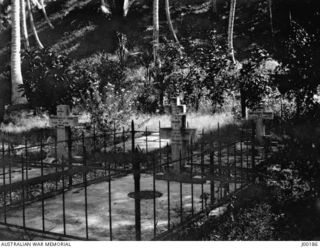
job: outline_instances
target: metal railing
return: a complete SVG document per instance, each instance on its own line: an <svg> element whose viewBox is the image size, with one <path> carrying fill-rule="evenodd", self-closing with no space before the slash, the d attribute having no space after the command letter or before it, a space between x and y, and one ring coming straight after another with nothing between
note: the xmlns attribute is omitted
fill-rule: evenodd
<svg viewBox="0 0 320 248"><path fill-rule="evenodd" d="M197 141L193 140L188 145L186 158L181 156L177 161L173 161L169 141L165 141L159 137L159 130L155 132L147 130L137 131L133 123L130 131L95 133L88 137L83 133L64 142L69 156L60 160L57 156L57 140L30 146L26 141L24 146L14 147L2 141L1 153L2 181L0 185L1 224L18 227L28 230L77 239L94 240L130 240L155 239L165 232L169 232L189 221L200 213L206 213L221 200L252 181L255 166L266 156L267 147L259 154L254 139L254 130L239 128L239 137L232 142L223 144L219 139L220 129L216 133L215 140L204 143L204 132L200 133ZM172 172L172 163L179 164L181 174L178 175ZM53 158L49 161L48 154Z"/></svg>

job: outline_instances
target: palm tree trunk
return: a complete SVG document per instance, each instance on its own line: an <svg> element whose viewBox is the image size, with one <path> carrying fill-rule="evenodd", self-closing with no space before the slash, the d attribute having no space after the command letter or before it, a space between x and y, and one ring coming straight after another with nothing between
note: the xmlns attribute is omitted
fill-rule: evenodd
<svg viewBox="0 0 320 248"><path fill-rule="evenodd" d="M272 41L272 46L274 50L274 44L275 46L274 39L274 33L273 18L272 4L272 0L268 0L269 17L270 24L270 28Z"/></svg>
<svg viewBox="0 0 320 248"><path fill-rule="evenodd" d="M228 34L228 47L229 53L231 57L233 63L235 64L236 62L234 52L233 40L234 24L235 14L236 4L236 0L230 0L230 8L229 17Z"/></svg>
<svg viewBox="0 0 320 248"><path fill-rule="evenodd" d="M29 14L30 22L31 27L37 43L39 47L39 48L43 49L44 47L41 42L38 36L38 34L34 23L32 11L31 7L30 0L27 0L27 5Z"/></svg>
<svg viewBox="0 0 320 248"><path fill-rule="evenodd" d="M31 0L33 4L33 5L37 6L38 9L41 9L41 6L38 0Z"/></svg>
<svg viewBox="0 0 320 248"><path fill-rule="evenodd" d="M159 0L153 0L153 50L154 62L155 66L160 66L160 61L158 56L159 42Z"/></svg>
<svg viewBox="0 0 320 248"><path fill-rule="evenodd" d="M129 0L124 0L123 9L123 15L124 17L128 15L127 14L129 10Z"/></svg>
<svg viewBox="0 0 320 248"><path fill-rule="evenodd" d="M42 0L40 0L41 8L44 15L46 21L52 30L53 28L54 30L54 27L47 15L44 4L44 1Z"/></svg>
<svg viewBox="0 0 320 248"><path fill-rule="evenodd" d="M177 37L175 30L174 30L171 18L170 11L170 5L169 0L165 0L165 6L166 16L169 27L170 30L176 43L180 45L180 43Z"/></svg>
<svg viewBox="0 0 320 248"><path fill-rule="evenodd" d="M21 21L22 25L23 33L25 44L25 49L27 49L27 51L30 47L28 36L27 24L26 17L26 11L25 0L21 0L20 2L21 6L20 5L21 16L22 20Z"/></svg>
<svg viewBox="0 0 320 248"><path fill-rule="evenodd" d="M11 89L11 104L20 104L25 103L25 98L23 98L19 92L19 88L23 83L21 68L21 47L20 24L20 0L12 0L12 11L11 15L12 21L11 54L11 84L12 82Z"/></svg>

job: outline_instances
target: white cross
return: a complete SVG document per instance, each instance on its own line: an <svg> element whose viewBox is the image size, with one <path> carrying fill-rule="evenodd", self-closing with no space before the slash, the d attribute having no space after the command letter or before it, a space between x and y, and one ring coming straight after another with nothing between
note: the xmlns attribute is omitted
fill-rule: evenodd
<svg viewBox="0 0 320 248"><path fill-rule="evenodd" d="M257 139L260 144L263 144L264 139L265 135L265 125L263 121L264 120L270 120L274 119L274 115L272 111L265 111L263 107L260 107L260 108L254 111L248 111L248 119L254 120L256 124L256 135Z"/></svg>
<svg viewBox="0 0 320 248"><path fill-rule="evenodd" d="M57 127L72 127L77 125L78 123L78 117L70 115L70 107L67 105L58 105L57 108L57 116L55 116L51 117L50 122L50 126Z"/></svg>
<svg viewBox="0 0 320 248"><path fill-rule="evenodd" d="M70 107L67 105L58 105L57 108L57 116L54 116L50 118L50 126L58 128L57 129L57 158L60 159L64 158L68 158L68 143L70 136L71 132L70 127L76 126L78 123L78 117L74 116L71 115Z"/></svg>
<svg viewBox="0 0 320 248"><path fill-rule="evenodd" d="M171 99L171 105L170 103L171 111L171 128L160 128L160 138L171 139L171 145L172 157L173 165L175 173L180 173L180 152L181 154L181 165L183 166L185 162L185 158L187 155L187 145L195 135L196 129L192 129L186 128L186 105L181 105L179 97Z"/></svg>

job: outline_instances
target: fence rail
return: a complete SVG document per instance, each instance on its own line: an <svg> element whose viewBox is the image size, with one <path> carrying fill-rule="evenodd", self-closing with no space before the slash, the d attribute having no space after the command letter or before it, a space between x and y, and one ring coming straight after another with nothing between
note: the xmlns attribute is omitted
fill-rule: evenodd
<svg viewBox="0 0 320 248"><path fill-rule="evenodd" d="M180 152L179 160L173 160L170 147L170 140L161 139L159 130L155 131L146 130L136 131L133 123L130 131L98 133L88 136L84 134L62 142L68 151L68 157L59 159L57 155L57 143L56 139L30 146L26 141L24 146L15 146L2 141L0 166L2 167L0 189L1 224L16 226L28 230L37 231L47 234L56 234L68 237L90 240L146 240L156 239L184 224L202 213L206 213L223 199L252 181L255 166L267 155L267 148L261 149L254 143L254 130L240 128L237 140L223 144L219 139L220 129L216 133L215 139L205 143L204 132L200 133L197 140L192 140L187 148L187 155L183 158ZM174 173L172 164L179 164L181 174Z"/></svg>

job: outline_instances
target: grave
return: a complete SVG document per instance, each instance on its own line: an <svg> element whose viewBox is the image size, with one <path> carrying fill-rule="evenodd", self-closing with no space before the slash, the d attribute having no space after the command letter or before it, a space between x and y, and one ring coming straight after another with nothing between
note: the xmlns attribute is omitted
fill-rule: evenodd
<svg viewBox="0 0 320 248"><path fill-rule="evenodd" d="M160 128L160 138L169 139L171 140L171 148L172 160L173 172L176 174L181 174L180 167L183 167L186 161L187 153L187 147L189 143L190 145L191 140L195 138L196 129L188 128L186 126L186 105L181 105L179 97L175 98L172 98L170 103L171 121L171 128ZM181 159L181 166L180 163L180 157Z"/></svg>
<svg viewBox="0 0 320 248"><path fill-rule="evenodd" d="M78 122L78 117L71 115L70 107L67 105L58 105L57 108L57 116L52 116L50 119L50 126L55 127L56 127L57 133L57 159L62 160L64 157L64 159L68 158L68 142L71 136L71 127L77 126Z"/></svg>
<svg viewBox="0 0 320 248"><path fill-rule="evenodd" d="M248 111L248 119L254 120L256 124L256 137L259 144L263 144L265 135L265 125L264 120L272 120L274 117L274 115L272 111L265 111L263 107L261 107L254 111Z"/></svg>

